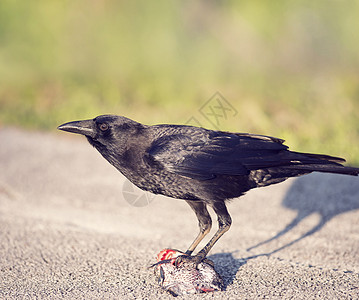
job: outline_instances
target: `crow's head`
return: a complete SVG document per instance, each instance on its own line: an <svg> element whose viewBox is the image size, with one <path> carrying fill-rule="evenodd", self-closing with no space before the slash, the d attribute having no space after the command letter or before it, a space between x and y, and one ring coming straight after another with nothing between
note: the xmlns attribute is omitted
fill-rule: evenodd
<svg viewBox="0 0 359 300"><path fill-rule="evenodd" d="M107 152L116 152L119 154L125 150L129 138L136 134L140 129L145 127L143 125L125 117L113 115L102 115L93 119L69 122L61 125L57 128L60 130L84 135L92 145L98 149L100 153L106 156Z"/></svg>

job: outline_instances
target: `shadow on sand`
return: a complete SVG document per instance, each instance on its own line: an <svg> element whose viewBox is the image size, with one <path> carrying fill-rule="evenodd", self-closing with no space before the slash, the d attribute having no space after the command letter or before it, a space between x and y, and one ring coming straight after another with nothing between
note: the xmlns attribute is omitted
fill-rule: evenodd
<svg viewBox="0 0 359 300"><path fill-rule="evenodd" d="M319 222L312 228L299 237L269 252L257 254L240 259L235 259L232 255L236 252L216 254L209 257L218 265L222 266L218 268L219 274L225 274L224 279L226 287L231 284L234 279L239 268L247 262L247 260L256 258L262 256L269 256L282 250L317 232L328 222L333 218L341 214L351 211L359 209L359 178L350 176L314 173L309 175L298 178L292 184L283 200L282 205L287 208L298 212L294 219L275 235L247 249L248 252L277 239L289 232L305 219L313 214L318 214L320 218Z"/></svg>

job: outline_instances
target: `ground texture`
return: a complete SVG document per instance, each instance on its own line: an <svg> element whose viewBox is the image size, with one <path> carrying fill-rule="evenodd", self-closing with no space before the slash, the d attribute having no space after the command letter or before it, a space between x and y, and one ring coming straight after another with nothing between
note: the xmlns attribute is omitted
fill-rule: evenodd
<svg viewBox="0 0 359 300"><path fill-rule="evenodd" d="M168 299L173 297L159 288L150 265L155 262L155 255L165 247L185 250L197 233L197 222L193 213L185 202L160 196L151 197L136 190L86 142L84 138L57 133L49 134L24 131L12 128L1 128L0 136L0 299L20 298L25 299L43 298L88 299ZM359 297L359 177L315 173L270 187L251 191L240 199L233 200L228 207L233 220L232 227L212 250L209 256L214 262L225 283L225 291L187 297L193 299L281 299L285 298L308 299L320 298L331 299L355 299Z"/></svg>

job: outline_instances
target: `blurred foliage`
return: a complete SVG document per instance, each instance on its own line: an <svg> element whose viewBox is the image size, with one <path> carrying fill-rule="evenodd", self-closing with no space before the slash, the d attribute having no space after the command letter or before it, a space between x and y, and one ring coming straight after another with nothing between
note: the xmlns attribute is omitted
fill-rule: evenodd
<svg viewBox="0 0 359 300"><path fill-rule="evenodd" d="M359 164L359 34L358 1L290 1L286 0L270 1L249 0L245 1L132 1L98 0L52 1L44 0L30 1L2 0L0 4L0 124L54 130L58 124L75 119L91 118L102 113L121 114L147 124L162 123L184 123L193 117L204 127L213 127L200 110L218 90L238 113L220 118L219 127L223 130L260 133L285 138L293 150L325 153L346 157L351 164Z"/></svg>

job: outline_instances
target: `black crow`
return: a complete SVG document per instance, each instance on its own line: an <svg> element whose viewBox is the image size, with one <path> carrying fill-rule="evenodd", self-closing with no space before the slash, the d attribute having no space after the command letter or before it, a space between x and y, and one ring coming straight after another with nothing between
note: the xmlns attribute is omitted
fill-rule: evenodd
<svg viewBox="0 0 359 300"><path fill-rule="evenodd" d="M90 143L102 154L104 158L116 168L135 185L144 190L154 193L185 200L194 211L198 219L200 232L183 256L179 256L178 263L190 262L196 265L202 261L219 238L230 228L231 218L226 207L226 200L239 197L249 190L258 187L262 187L281 182L288 178L307 174L314 171L321 172L355 175L359 175L359 168L347 167L343 166L344 159L326 155L294 152L289 150L282 139L262 135L208 130L203 128L184 125L158 125L150 126L139 123L125 117L112 115L103 115L91 120L75 121L60 125L58 129L74 133L85 135ZM211 207L218 216L219 229L205 247L195 255L191 255L199 243L210 230L212 225L212 221L207 209L207 205Z"/></svg>

